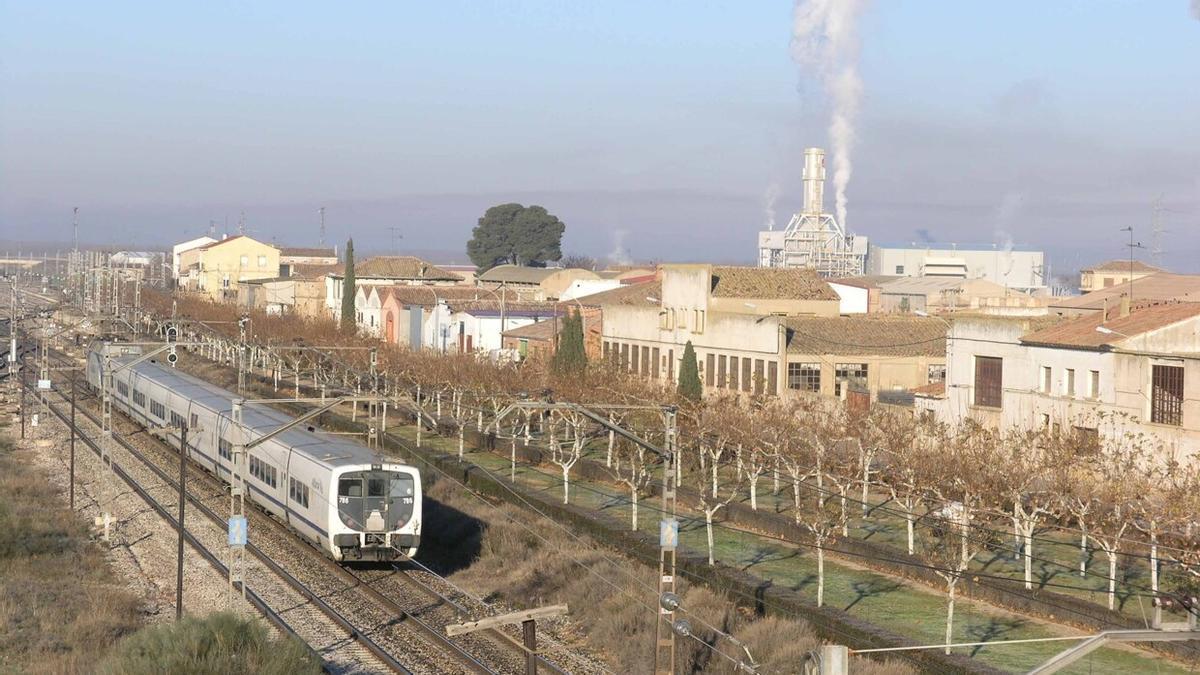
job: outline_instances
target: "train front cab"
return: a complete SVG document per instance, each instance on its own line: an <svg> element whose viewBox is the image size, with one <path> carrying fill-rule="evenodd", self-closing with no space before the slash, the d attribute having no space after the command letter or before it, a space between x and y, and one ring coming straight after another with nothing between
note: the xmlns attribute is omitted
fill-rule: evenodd
<svg viewBox="0 0 1200 675"><path fill-rule="evenodd" d="M421 513L420 476L416 469L409 467L374 465L368 470L349 470L336 475L337 492L336 507L340 532L333 535L331 544L343 561L374 561L395 560L414 556L419 545Z"/></svg>

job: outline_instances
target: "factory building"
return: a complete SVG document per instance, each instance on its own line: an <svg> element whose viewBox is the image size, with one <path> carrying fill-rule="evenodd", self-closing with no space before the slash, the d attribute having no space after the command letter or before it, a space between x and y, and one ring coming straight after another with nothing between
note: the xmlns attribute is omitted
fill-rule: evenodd
<svg viewBox="0 0 1200 675"><path fill-rule="evenodd" d="M865 260L868 250L867 237L857 237L846 232L833 215L824 211L823 190L826 170L824 150L817 148L807 148L805 152L805 162L803 171L804 203L802 211L793 215L785 229L760 231L758 239L758 267L810 268L823 277L844 277L863 275L865 268Z"/></svg>
<svg viewBox="0 0 1200 675"><path fill-rule="evenodd" d="M996 246L971 248L952 245L937 247L932 245L886 246L870 245L866 267L866 274L917 277L936 277L958 279L980 279L987 280L1009 289L1030 292L1039 292L1047 289L1045 272L1044 251L1018 250Z"/></svg>

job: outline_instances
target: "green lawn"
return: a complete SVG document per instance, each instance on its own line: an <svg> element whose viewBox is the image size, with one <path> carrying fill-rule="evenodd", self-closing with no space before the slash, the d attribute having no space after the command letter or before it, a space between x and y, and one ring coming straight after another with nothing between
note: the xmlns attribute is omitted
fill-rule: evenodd
<svg viewBox="0 0 1200 675"><path fill-rule="evenodd" d="M939 643L945 638L945 596L921 585L855 567L826 557L825 602L891 631L926 643ZM793 589L815 600L817 579L815 553L810 547L796 546L748 533L718 527L715 532L715 554L718 561L745 569L770 584ZM960 642L1022 639L1081 634L1074 628L1049 625L961 598L956 606L954 640ZM1111 672L1136 672L1183 673L1189 670L1143 652L1107 648L1098 650L1067 672L1088 673ZM999 669L1025 671L1073 644L1068 642L965 648L961 650ZM581 480L571 477L571 503L607 513L622 523L631 522L629 492L607 483ZM561 472L554 466L538 468L518 465L517 484L556 502L562 498ZM851 536L878 539L901 547L904 543L903 520L877 519L879 523L856 523ZM681 502L681 544L702 555L707 550L704 521ZM505 478L511 470L508 460L490 452L468 452L466 459ZM654 531L660 518L657 500L642 499L638 518L642 529ZM989 572L1020 576L1020 567L1008 555L1009 560L985 558L982 563ZM452 454L457 452L457 439L424 434L424 444ZM774 508L769 476L760 483L760 508ZM415 431L409 426L390 430L407 439L415 440ZM1094 598L1103 602L1102 593ZM1068 576L1068 569L1058 574Z"/></svg>

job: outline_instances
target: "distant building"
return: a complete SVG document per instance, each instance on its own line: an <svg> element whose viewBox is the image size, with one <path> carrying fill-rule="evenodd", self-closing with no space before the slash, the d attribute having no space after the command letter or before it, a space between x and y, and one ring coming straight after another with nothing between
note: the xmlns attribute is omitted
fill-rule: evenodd
<svg viewBox="0 0 1200 675"><path fill-rule="evenodd" d="M238 286L242 281L274 278L279 276L279 249L244 235L238 235L182 251L180 255L180 285L183 289L204 293L214 301L235 303L239 298Z"/></svg>
<svg viewBox="0 0 1200 675"><path fill-rule="evenodd" d="M1158 272L1136 279L1130 284L1128 280L1123 283L1098 289L1080 296L1052 298L1048 309L1052 313L1069 316L1099 312L1119 306L1123 298L1129 298L1132 291L1132 304L1140 304L1144 302L1166 302L1170 301L1191 302L1200 301L1200 275L1189 275Z"/></svg>
<svg viewBox="0 0 1200 675"><path fill-rule="evenodd" d="M525 300L538 302L558 299L575 282L581 280L598 280L602 277L593 271L576 268L540 268L505 264L493 267L478 275L477 280L478 285L491 288L503 287L519 293Z"/></svg>
<svg viewBox="0 0 1200 675"><path fill-rule="evenodd" d="M180 275L180 257L183 252L198 248L217 241L216 239L206 236L201 237L182 242L173 246L172 251L173 258L172 265L173 278L178 279Z"/></svg>
<svg viewBox="0 0 1200 675"><path fill-rule="evenodd" d="M461 277L414 256L375 256L355 263L355 284L380 286L393 285L411 285L450 286L461 282ZM333 317L340 317L344 276L344 268L326 275L326 307Z"/></svg>
<svg viewBox="0 0 1200 675"><path fill-rule="evenodd" d="M1122 303L1107 310L1065 320L1055 316L1034 319L956 318L948 335L947 385L944 394L919 397L918 404L952 425L968 419L999 429L1074 428L1098 438L1115 438L1132 432L1154 442L1159 458L1195 459L1200 444L1200 303L1163 303L1134 306Z"/></svg>
<svg viewBox="0 0 1200 675"><path fill-rule="evenodd" d="M521 360L532 359L543 360L552 358L556 352L559 341L557 337L561 335L565 322L557 319L544 319L538 322L507 330L503 334L503 348L517 354ZM581 313L583 321L585 351L589 359L594 360L601 358L602 354L601 346L602 316L598 308L589 308L585 307Z"/></svg>
<svg viewBox="0 0 1200 675"><path fill-rule="evenodd" d="M974 249L957 247L937 248L930 246L898 246L894 247L871 245L867 256L866 269L868 275L943 277L963 279L984 279L1012 289L1027 291L1041 291L1046 288L1044 252L1040 251L993 248Z"/></svg>
<svg viewBox="0 0 1200 675"><path fill-rule="evenodd" d="M280 263L282 276L291 276L293 268L299 265L336 265L339 261L336 247L326 248L280 247Z"/></svg>
<svg viewBox="0 0 1200 675"><path fill-rule="evenodd" d="M921 312L934 313L960 311L976 311L986 313L1025 315L1045 314L1048 296L1031 294L984 279L970 279L939 277L900 277L880 284L880 312Z"/></svg>
<svg viewBox="0 0 1200 675"><path fill-rule="evenodd" d="M1106 288L1127 284L1131 279L1136 280L1165 270L1138 261L1122 260L1112 260L1081 270L1079 289L1081 293L1085 293Z"/></svg>

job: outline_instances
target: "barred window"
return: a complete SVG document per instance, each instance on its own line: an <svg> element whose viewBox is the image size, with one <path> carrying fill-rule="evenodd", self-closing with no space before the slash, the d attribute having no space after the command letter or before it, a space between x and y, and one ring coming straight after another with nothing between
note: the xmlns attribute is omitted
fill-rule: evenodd
<svg viewBox="0 0 1200 675"><path fill-rule="evenodd" d="M144 393L134 388L132 395L133 402L138 406L144 408L146 404L146 398Z"/></svg>
<svg viewBox="0 0 1200 675"><path fill-rule="evenodd" d="M821 375L820 363L788 363L788 389L820 393Z"/></svg>
<svg viewBox="0 0 1200 675"><path fill-rule="evenodd" d="M1184 389L1184 368L1180 366L1152 365L1151 422L1172 425L1182 425L1182 405Z"/></svg>
<svg viewBox="0 0 1200 675"><path fill-rule="evenodd" d="M979 406L998 408L1002 407L1002 381L1003 359L999 357L976 356L975 360L974 405Z"/></svg>
<svg viewBox="0 0 1200 675"><path fill-rule="evenodd" d="M927 383L945 382L946 377L946 364L929 364L927 372Z"/></svg>
<svg viewBox="0 0 1200 675"><path fill-rule="evenodd" d="M166 419L166 412L164 404L157 401L151 400L150 403L150 413L161 420Z"/></svg>
<svg viewBox="0 0 1200 675"><path fill-rule="evenodd" d="M129 387L126 382L118 381L116 384L117 391L121 396L128 397L129 395Z"/></svg>
<svg viewBox="0 0 1200 675"><path fill-rule="evenodd" d="M180 428L184 425L184 420L183 416L179 414L174 411L169 411L169 424L171 427Z"/></svg>

